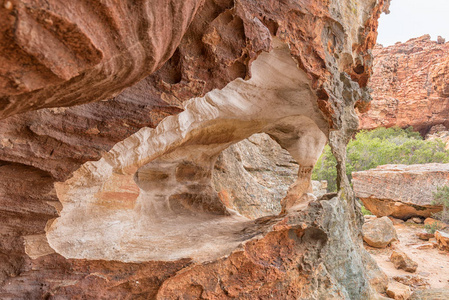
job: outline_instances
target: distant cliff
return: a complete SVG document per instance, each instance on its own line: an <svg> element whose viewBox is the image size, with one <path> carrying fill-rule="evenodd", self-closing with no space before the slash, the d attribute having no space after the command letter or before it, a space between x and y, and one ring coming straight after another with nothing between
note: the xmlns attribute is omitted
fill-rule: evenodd
<svg viewBox="0 0 449 300"><path fill-rule="evenodd" d="M449 50L449 42L445 43L444 39L440 38L436 41L431 41L429 34L418 38L412 39L404 43L398 43L388 47L376 46L373 51L375 57L372 76L369 85L372 89L372 95L373 99L367 112L360 114L360 129L371 129L383 126L387 127L396 126L405 127L412 126L424 134L433 126L439 124L449 125L449 65L449 58L447 54Z"/></svg>

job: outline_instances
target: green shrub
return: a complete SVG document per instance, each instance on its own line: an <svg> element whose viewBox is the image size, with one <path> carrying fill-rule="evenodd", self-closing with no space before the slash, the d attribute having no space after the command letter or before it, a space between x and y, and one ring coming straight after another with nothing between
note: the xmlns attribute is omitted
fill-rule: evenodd
<svg viewBox="0 0 449 300"><path fill-rule="evenodd" d="M431 234L434 234L437 230L441 230L443 227L440 222L435 222L431 224L426 224L424 227L427 232Z"/></svg>
<svg viewBox="0 0 449 300"><path fill-rule="evenodd" d="M362 213L364 216L367 215L373 215L372 212L365 208L366 207L362 205L361 208Z"/></svg>
<svg viewBox="0 0 449 300"><path fill-rule="evenodd" d="M441 186L443 187L438 187L436 192L433 193L433 197L434 199L432 203L433 204L439 204L443 206L443 210L441 212L434 214L434 217L439 220L444 222L447 223L449 222L449 186Z"/></svg>
<svg viewBox="0 0 449 300"><path fill-rule="evenodd" d="M411 128L406 129L394 128L380 128L369 131L363 130L357 133L355 137L348 143L347 150L347 158L346 171L350 180L352 179L351 174L353 172L371 169L383 164L411 164L436 163L449 163L449 151L445 150L445 145L442 141L438 140L427 141L422 139L419 133L413 132ZM313 180L328 180L328 188L330 192L336 192L336 160L327 144L311 175Z"/></svg>

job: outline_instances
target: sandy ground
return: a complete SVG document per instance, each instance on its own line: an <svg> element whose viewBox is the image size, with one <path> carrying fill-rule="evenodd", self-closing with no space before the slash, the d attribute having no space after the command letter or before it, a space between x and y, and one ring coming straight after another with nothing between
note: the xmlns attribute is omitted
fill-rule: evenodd
<svg viewBox="0 0 449 300"><path fill-rule="evenodd" d="M416 233L425 230L423 225L403 223L405 224L395 225L396 230L400 241L385 249L378 249L366 246L366 248L376 261L381 268L389 277L401 275L417 275L426 279L431 286L428 288L449 288L449 253L440 251L434 248L428 249L418 249L418 247L424 244L429 244L429 242L420 240L416 237ZM418 267L416 273L411 273L396 269L389 258L393 249L398 249L404 252L413 260L418 263Z"/></svg>

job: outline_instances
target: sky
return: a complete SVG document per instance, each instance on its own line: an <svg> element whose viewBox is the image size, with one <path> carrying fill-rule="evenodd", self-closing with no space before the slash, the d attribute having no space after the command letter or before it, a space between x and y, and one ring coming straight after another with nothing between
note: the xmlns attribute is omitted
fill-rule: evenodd
<svg viewBox="0 0 449 300"><path fill-rule="evenodd" d="M399 41L404 42L412 38L418 37L426 34L430 34L432 40L436 40L439 34L449 42L449 0L391 0L390 11L388 15L382 14L379 20L378 37L377 42L385 46L392 45Z"/></svg>

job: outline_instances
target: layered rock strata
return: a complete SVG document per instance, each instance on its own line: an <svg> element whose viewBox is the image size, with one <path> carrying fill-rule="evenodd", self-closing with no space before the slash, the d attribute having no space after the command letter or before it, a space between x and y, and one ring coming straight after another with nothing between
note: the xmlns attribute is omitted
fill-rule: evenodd
<svg viewBox="0 0 449 300"><path fill-rule="evenodd" d="M1 103L3 121L0 126L1 193L0 296L6 299L67 298L118 298L174 299L181 297L217 299L273 296L280 299L309 298L358 299L372 296L369 280L374 280L378 269L361 248L360 221L344 170L345 146L349 137L358 128L354 107L369 100L366 86L371 70L371 49L375 43L378 16L388 7L388 1L279 2L275 1L205 1L201 2L139 3L62 4L57 2L6 1L0 11L8 22L2 37L12 52L0 52L6 61ZM290 153L299 166L298 176L282 203L284 215L251 220L229 209L212 188L212 171L217 155L230 145L259 132L265 132ZM309 203L310 171L328 136L338 163L340 196ZM107 99L133 84L114 99L72 107L31 110L44 107L66 106ZM86 64L75 53L89 53L89 48L99 55ZM38 81L27 81L23 74L32 76ZM45 43L57 50L50 53ZM98 30L109 26L116 30ZM87 42L73 45L73 40Z"/></svg>
<svg viewBox="0 0 449 300"><path fill-rule="evenodd" d="M433 193L437 191L437 188L449 184L449 164L434 164L406 165L383 165L371 170L354 172L352 181L355 195L363 202L364 206L374 214L378 216L392 216L396 218L405 219L416 216L427 217L442 210L442 206L433 204Z"/></svg>
<svg viewBox="0 0 449 300"><path fill-rule="evenodd" d="M369 84L372 91L373 102L371 101L369 110L360 115L360 129L371 129L379 127L387 127L398 126L404 128L410 126L425 135L433 125L443 124L449 126L448 116L449 112L449 60L447 56L449 49L449 42L431 40L429 34L406 42L386 47L377 44L373 51L374 56L373 75Z"/></svg>

